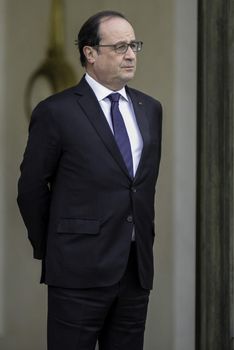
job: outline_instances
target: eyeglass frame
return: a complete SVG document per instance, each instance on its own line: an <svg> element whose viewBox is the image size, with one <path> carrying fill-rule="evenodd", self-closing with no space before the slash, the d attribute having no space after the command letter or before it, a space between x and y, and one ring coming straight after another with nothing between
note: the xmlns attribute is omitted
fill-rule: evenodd
<svg viewBox="0 0 234 350"><path fill-rule="evenodd" d="M100 44L92 46L94 47L112 47L115 52L119 54L125 54L130 46L133 52L140 52L142 50L143 42L141 41L133 41L129 43L123 42L121 42L114 44L104 45ZM118 46L121 45L125 45L126 49L126 50L122 52L118 52ZM139 44L140 50L139 47L137 51L133 50L132 45L134 45L135 44Z"/></svg>

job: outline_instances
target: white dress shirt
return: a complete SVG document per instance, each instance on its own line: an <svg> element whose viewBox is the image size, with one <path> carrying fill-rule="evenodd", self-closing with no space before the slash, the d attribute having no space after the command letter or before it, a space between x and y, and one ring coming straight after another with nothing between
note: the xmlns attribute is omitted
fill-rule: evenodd
<svg viewBox="0 0 234 350"><path fill-rule="evenodd" d="M121 113L126 127L130 142L133 161L133 175L135 175L140 159L143 146L143 141L137 123L132 103L126 92L125 87L118 91L113 91L105 87L92 78L87 72L85 78L87 82L93 90L105 116L110 127L113 133L113 129L111 115L111 102L107 96L113 93L120 93L119 108Z"/></svg>

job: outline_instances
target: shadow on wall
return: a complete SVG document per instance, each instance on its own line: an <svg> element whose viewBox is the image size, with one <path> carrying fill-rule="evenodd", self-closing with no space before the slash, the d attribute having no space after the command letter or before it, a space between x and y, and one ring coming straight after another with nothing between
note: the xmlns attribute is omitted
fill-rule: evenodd
<svg viewBox="0 0 234 350"><path fill-rule="evenodd" d="M64 20L64 9L61 0L53 0L52 3L50 23L50 41L45 60L43 62L30 77L26 88L25 99L25 108L27 116L30 118L32 110L41 100L50 95L61 91L76 84L77 80L75 71L67 61L65 55Z"/></svg>

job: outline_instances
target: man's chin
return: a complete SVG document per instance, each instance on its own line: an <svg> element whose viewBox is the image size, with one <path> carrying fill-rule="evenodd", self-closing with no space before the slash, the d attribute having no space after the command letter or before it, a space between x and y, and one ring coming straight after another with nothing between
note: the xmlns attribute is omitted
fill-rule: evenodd
<svg viewBox="0 0 234 350"><path fill-rule="evenodd" d="M135 71L128 71L130 72L125 72L122 77L125 82L127 82L133 79L135 75Z"/></svg>

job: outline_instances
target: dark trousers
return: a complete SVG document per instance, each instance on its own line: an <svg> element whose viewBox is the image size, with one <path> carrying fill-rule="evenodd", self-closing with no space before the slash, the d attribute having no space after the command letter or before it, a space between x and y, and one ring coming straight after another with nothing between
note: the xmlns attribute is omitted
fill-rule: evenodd
<svg viewBox="0 0 234 350"><path fill-rule="evenodd" d="M143 350L143 345L145 324L149 297L149 290L143 289L140 285L138 277L135 243L132 243L128 264L124 275L118 283L112 286L96 288L82 289L72 289L48 286L48 350L94 350L97 342L99 343L99 350Z"/></svg>

